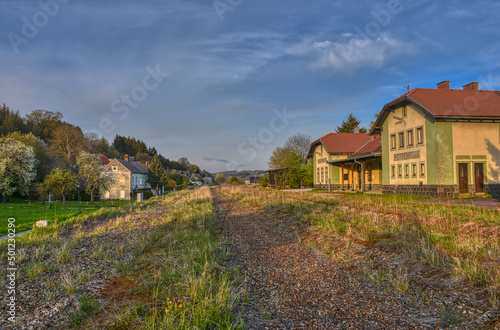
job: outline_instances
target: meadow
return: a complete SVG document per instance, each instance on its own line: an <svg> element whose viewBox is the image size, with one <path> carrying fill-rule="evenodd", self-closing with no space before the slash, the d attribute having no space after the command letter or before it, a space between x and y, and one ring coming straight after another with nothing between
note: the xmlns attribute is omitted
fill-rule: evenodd
<svg viewBox="0 0 500 330"><path fill-rule="evenodd" d="M0 203L0 236L7 235L8 218L15 218L16 232L27 230L32 228L34 223L39 220L48 220L49 222L60 221L64 221L79 214L79 201L67 201L64 207L61 202L43 203L40 201L26 201L22 199L13 199L13 201L6 203ZM116 208L131 203L130 201L97 201L93 203L82 201L80 206L81 214L92 214L102 208Z"/></svg>

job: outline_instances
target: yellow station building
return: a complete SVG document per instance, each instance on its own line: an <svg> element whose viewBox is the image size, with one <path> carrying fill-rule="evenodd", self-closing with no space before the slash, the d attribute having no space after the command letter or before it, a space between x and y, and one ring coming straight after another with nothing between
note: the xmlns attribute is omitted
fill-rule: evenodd
<svg viewBox="0 0 500 330"><path fill-rule="evenodd" d="M314 163L314 185L316 189L329 190L379 190L385 193L412 194L452 197L461 193L474 194L486 192L500 196L500 91L479 90L479 84L475 82L466 85L461 89L450 89L450 81L443 81L434 89L416 88L388 103L384 106L369 134L355 133L331 133L320 138L312 143L307 157Z"/></svg>
<svg viewBox="0 0 500 330"><path fill-rule="evenodd" d="M381 140L379 136L371 136L366 133L331 133L318 139L312 143L307 157L312 160L314 167L314 188L324 190L372 190L381 188Z"/></svg>
<svg viewBox="0 0 500 330"><path fill-rule="evenodd" d="M494 195L500 194L500 91L479 91L477 82L470 83L461 89L450 89L450 81L443 81L437 85L437 89L416 88L385 105L370 132L373 135L380 135L382 143L382 190L387 193L414 194L450 197L460 193L474 194L488 192Z"/></svg>

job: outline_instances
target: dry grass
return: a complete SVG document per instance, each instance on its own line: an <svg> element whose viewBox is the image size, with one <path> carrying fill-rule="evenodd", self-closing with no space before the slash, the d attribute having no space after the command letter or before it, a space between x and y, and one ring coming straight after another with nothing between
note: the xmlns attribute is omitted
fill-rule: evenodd
<svg viewBox="0 0 500 330"><path fill-rule="evenodd" d="M232 186L223 188L222 192L228 197L256 206L274 209L278 219L286 214L293 215L294 226L302 228L299 237L336 258L350 262L355 259L356 254L367 249L380 249L396 251L405 257L406 263L413 264L417 262L440 276L448 277L450 283L454 283L458 286L465 282L470 283L480 291L487 291L492 304L498 306L500 294L500 217L498 212L474 208L465 206L411 203L412 197L392 195L325 194L305 193L296 193ZM408 290L408 280L405 273L376 274L372 270L367 272L376 283L381 277L388 278L400 293Z"/></svg>

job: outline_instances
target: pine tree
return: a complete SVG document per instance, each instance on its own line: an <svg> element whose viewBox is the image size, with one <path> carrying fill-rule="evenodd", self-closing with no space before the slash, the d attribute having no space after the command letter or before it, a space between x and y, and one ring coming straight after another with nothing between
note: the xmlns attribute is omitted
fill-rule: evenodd
<svg viewBox="0 0 500 330"><path fill-rule="evenodd" d="M159 195L159 186L163 186L166 182L166 171L164 167L162 165L158 156L159 155L155 155L152 160L151 163L148 173L148 182L153 186L156 191L156 195Z"/></svg>
<svg viewBox="0 0 500 330"><path fill-rule="evenodd" d="M354 114L350 114L347 119L347 120L342 122L341 126L337 126L336 131L336 133L353 133L355 128L358 128L360 133L366 133L369 131L365 128L360 128L359 127L360 123L360 122L357 118L352 115Z"/></svg>

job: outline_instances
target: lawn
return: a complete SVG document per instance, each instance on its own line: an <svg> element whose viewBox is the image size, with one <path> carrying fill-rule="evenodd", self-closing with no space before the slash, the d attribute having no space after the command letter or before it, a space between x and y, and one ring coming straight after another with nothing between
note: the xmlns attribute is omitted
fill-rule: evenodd
<svg viewBox="0 0 500 330"><path fill-rule="evenodd" d="M39 220L58 221L63 221L79 213L79 205L78 201L67 201L65 206L60 202L48 204L46 201L44 205L41 201L32 201L30 202L18 199L8 203L0 203L0 236L7 235L8 218L15 218L16 232L25 231L23 230L31 229L34 223ZM129 201L107 201L97 201L93 203L85 201L81 201L81 214L91 214L104 207L117 207L131 202Z"/></svg>

